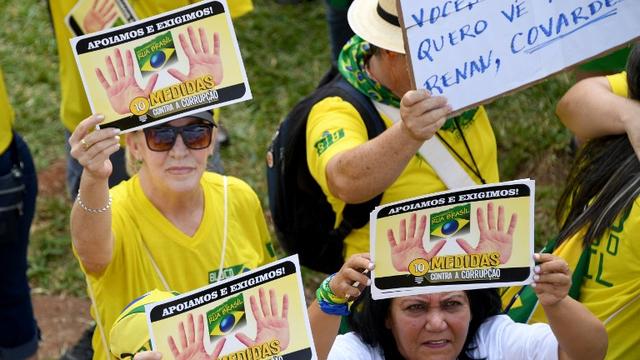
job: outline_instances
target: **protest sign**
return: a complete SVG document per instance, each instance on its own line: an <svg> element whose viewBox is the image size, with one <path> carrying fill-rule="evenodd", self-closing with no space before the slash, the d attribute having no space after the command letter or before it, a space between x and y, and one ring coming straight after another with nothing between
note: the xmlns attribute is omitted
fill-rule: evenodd
<svg viewBox="0 0 640 360"><path fill-rule="evenodd" d="M374 299L447 291L519 285L531 282L533 274L534 182L530 180L519 180L438 193L377 207L370 215L371 254L376 267L372 274L372 295Z"/></svg>
<svg viewBox="0 0 640 360"><path fill-rule="evenodd" d="M65 22L71 31L75 36L79 36L103 30L104 29L116 27L136 21L137 18L133 9L126 0L79 0L70 11L65 18Z"/></svg>
<svg viewBox="0 0 640 360"><path fill-rule="evenodd" d="M206 110L251 99L251 93L227 5L223 0L205 1L120 27L71 39L72 46L92 112L104 114L105 120L100 127L115 127L127 132L150 126Z"/></svg>
<svg viewBox="0 0 640 360"><path fill-rule="evenodd" d="M308 319L298 257L294 255L242 274L170 299L162 302L145 306L153 350L162 352L164 359L174 359L176 348L172 349L170 336L176 345L180 337L185 335L184 329L194 325L196 334L203 334L204 347L211 358L222 360L238 359L255 360L270 359L301 360L316 359L315 349Z"/></svg>
<svg viewBox="0 0 640 360"><path fill-rule="evenodd" d="M637 24L640 17L640 1L606 0L573 0L569 1L545 0L494 0L490 1L470 0L436 0L430 1L398 0L400 20L405 30L405 44L415 87L427 89L433 94L446 96L454 111L460 111L490 100L502 94L534 83L576 64L623 45L640 36L640 28Z"/></svg>

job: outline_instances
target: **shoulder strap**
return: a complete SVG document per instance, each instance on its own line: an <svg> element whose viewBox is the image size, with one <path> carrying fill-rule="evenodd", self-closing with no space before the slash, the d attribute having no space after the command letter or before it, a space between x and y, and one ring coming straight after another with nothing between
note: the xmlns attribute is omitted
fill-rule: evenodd
<svg viewBox="0 0 640 360"><path fill-rule="evenodd" d="M350 103L354 106L360 115L367 129L368 138L371 139L377 136L386 130L386 125L377 110L367 96L352 86L339 74L335 78L324 86L319 92L319 99L331 96L338 96ZM364 203L356 204L347 204L343 211L343 218L338 227L334 231L341 235L346 236L354 229L360 228L366 225L369 221L369 214L376 206L380 204L383 193Z"/></svg>

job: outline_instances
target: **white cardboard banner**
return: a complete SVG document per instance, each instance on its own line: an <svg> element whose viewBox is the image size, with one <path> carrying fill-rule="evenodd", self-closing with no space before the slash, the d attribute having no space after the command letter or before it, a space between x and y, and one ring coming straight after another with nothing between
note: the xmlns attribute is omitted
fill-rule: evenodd
<svg viewBox="0 0 640 360"><path fill-rule="evenodd" d="M561 0L398 0L401 21L406 31L406 45L410 59L414 82L418 89L424 88L436 95L446 96L454 111L465 109L540 80L571 66L625 44L640 36L640 0Z"/></svg>

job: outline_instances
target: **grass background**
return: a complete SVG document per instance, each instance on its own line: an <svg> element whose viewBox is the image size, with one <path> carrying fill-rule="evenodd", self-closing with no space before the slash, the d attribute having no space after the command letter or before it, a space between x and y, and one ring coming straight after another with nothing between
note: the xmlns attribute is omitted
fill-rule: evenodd
<svg viewBox="0 0 640 360"><path fill-rule="evenodd" d="M69 201L65 191L52 183L64 182L64 133L59 118L58 64L55 42L45 0L1 0L0 8L0 62L16 116L16 127L30 145L39 173L56 175L41 178L36 217L33 227L29 253L31 282L36 292L84 296L84 283L78 266L71 253L68 227ZM264 162L265 150L278 123L291 107L305 94L309 93L329 66L329 49L323 2L318 0L295 5L281 5L272 0L255 0L255 12L236 21L235 26L253 94L254 100L225 108L222 112L223 120L231 134L232 145L221 150L227 173L244 179L257 191L266 209L267 199ZM570 160L567 150L570 136L553 114L556 102L574 80L570 74L561 74L531 88L495 101L487 107L499 145L499 161L502 180L508 180L528 177L536 179L536 243L541 245L557 231L553 215L555 202L559 196ZM53 187L55 191L45 191Z"/></svg>

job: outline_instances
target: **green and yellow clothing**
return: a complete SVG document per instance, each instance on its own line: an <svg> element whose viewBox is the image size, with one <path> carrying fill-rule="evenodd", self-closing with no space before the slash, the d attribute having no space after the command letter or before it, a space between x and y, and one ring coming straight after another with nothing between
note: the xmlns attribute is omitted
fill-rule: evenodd
<svg viewBox="0 0 640 360"><path fill-rule="evenodd" d="M12 138L12 128L14 120L14 115L13 108L11 107L3 78L2 72L0 69L0 154L4 153L4 152L8 147L11 142Z"/></svg>
<svg viewBox="0 0 640 360"><path fill-rule="evenodd" d="M306 130L307 152L307 162L311 174L321 187L336 214L336 228L340 223L345 203L331 194L328 188L326 176L326 166L333 157L340 153L354 148L368 141L367 132L364 122L355 108L349 103L338 97L329 97L317 103L310 112ZM381 205L417 196L446 190L446 186L431 167L421 156L415 154L397 179L383 194ZM488 183L499 182L496 141L485 109L481 106L471 120L462 126L464 134L482 175ZM345 240L345 259L354 253L369 252L369 225L351 232ZM470 156L458 131L454 127L449 130L441 129L439 133L468 163L472 163ZM330 146L326 147L313 146L327 136L331 136L333 140ZM452 154L473 180L479 183L479 179ZM388 128L393 124L386 115L380 114Z"/></svg>
<svg viewBox="0 0 640 360"><path fill-rule="evenodd" d="M94 359L105 359L105 352L100 333L102 328L108 344L109 330L120 313L131 300L153 289L171 290L183 293L216 281L220 265L223 269L223 277L235 275L246 270L255 268L275 260L272 246L260 203L254 191L244 181L228 176L228 221L227 238L223 255L224 192L223 177L217 174L206 172L200 182L204 193L204 211L200 226L193 236L186 235L165 218L145 195L141 187L139 177L135 176L111 189L112 202L112 228L114 239L112 260L104 272L98 276L87 275L90 291L94 298L98 313L92 308L92 315L100 327L96 329L93 339ZM169 289L164 286L161 276L165 279ZM159 272L155 271L152 261L157 265Z"/></svg>
<svg viewBox="0 0 640 360"><path fill-rule="evenodd" d="M60 117L65 127L72 132L79 123L91 114L90 108L76 64L69 40L73 35L64 21L65 17L71 10L78 0L49 0L49 6L54 27L59 57L59 71L61 98ZM151 1L129 0L130 4L140 19L165 12L197 2L192 0L155 0ZM233 17L238 17L250 12L253 8L252 0L228 0L229 10Z"/></svg>
<svg viewBox="0 0 640 360"><path fill-rule="evenodd" d="M629 359L636 358L640 347L640 336L637 331L637 325L640 318L640 245L637 238L640 233L640 199L636 199L629 212L621 214L601 238L591 243L588 266L580 287L578 300L603 322L607 331L609 344L606 359ZM553 253L566 260L573 271L583 251L583 240L584 232L582 231L563 242ZM628 89L625 72L607 77L614 92L618 95L628 97ZM528 323L548 322L541 306L537 306ZM502 298L505 303L512 299L513 289ZM512 305L514 310L524 305L519 299Z"/></svg>

